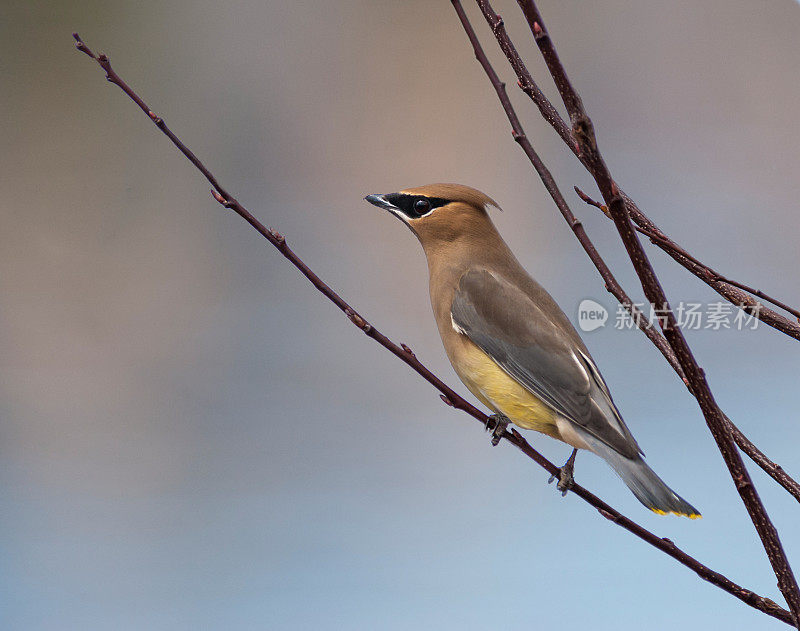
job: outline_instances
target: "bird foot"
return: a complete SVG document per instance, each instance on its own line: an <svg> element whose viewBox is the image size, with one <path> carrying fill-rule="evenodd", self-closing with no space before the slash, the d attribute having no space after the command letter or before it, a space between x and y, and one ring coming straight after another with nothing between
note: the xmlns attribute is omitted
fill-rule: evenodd
<svg viewBox="0 0 800 631"><path fill-rule="evenodd" d="M558 476L554 474L548 479L548 483L551 483L558 477L557 490L562 493L562 497L566 496L567 492L571 489L574 484L574 464L577 453L577 449L573 449L572 453L564 465L560 467Z"/></svg>
<svg viewBox="0 0 800 631"><path fill-rule="evenodd" d="M491 444L496 447L503 436L507 427L511 422L509 418L501 414L494 414L489 416L485 424L486 431L491 432Z"/></svg>

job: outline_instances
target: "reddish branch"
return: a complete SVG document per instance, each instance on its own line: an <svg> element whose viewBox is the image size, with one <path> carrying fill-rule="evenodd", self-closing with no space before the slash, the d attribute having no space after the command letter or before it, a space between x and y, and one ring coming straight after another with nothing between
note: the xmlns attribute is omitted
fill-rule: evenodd
<svg viewBox="0 0 800 631"><path fill-rule="evenodd" d="M689 382L690 389L696 398L740 496L750 516L778 580L778 585L795 619L795 624L800 630L800 591L775 527L772 523L746 469L727 426L725 417L713 397L703 371L694 357L671 309L665 293L634 230L626 203L613 179L598 147L592 121L586 112L579 95L572 85L561 63L552 40L533 0L518 0L547 66L569 115L572 132L581 161L595 180L637 274L646 297L651 304L658 306L665 319L662 325L664 335L672 348ZM499 20L486 0L476 0L497 36Z"/></svg>
<svg viewBox="0 0 800 631"><path fill-rule="evenodd" d="M719 273L690 254L670 238L638 208L636 204L624 191L619 190L631 218L648 238L677 262L728 301L767 324L791 337L800 340L800 311L758 289L728 278ZM754 299L754 295L786 311L798 320L794 322Z"/></svg>
<svg viewBox="0 0 800 631"><path fill-rule="evenodd" d="M642 224L633 226L637 231L647 237L650 241L675 258L681 260L684 267L691 267L696 275L706 275L709 282L720 281L734 286L759 297L787 311L800 321L800 311L797 310L760 290L734 280L728 279L704 264L673 241L647 218ZM606 206L596 201L576 186L574 190L583 201L599 209L610 219L610 214ZM623 198L627 197L623 192Z"/></svg>
<svg viewBox="0 0 800 631"><path fill-rule="evenodd" d="M693 264L689 259L679 255L677 244L666 236L636 205L632 199L619 189L620 194L624 200L631 218L639 225L661 234L662 238L658 244L680 264L708 285L728 301L772 327L800 341L800 323L791 320L757 302L748 292L752 293L782 308L786 308L785 303L773 299L759 290L754 290L746 285L728 279L695 259ZM479 0L478 4L497 41L516 74L519 87L530 97L545 119L554 129L570 149L588 169L587 156L581 153L573 133L552 104L535 82L506 31L503 19L495 13L488 1ZM525 12L530 3L517 0ZM798 310L788 307L788 311L797 317Z"/></svg>
<svg viewBox="0 0 800 631"><path fill-rule="evenodd" d="M636 210L631 213L631 217L636 222L635 229L646 237L684 267L738 307L755 317L765 306L746 294L754 295L786 311L800 321L800 311L758 289L728 278L701 262L671 239L636 207L634 202L623 192L621 193L627 207ZM800 329L796 323L774 312L771 316L772 326L792 337L797 337ZM601 209L607 217L611 218L606 206L595 201L576 187L576 193L586 202Z"/></svg>
<svg viewBox="0 0 800 631"><path fill-rule="evenodd" d="M734 440L741 450L745 453L763 470L781 485L800 502L800 484L786 473L782 467L769 458L748 439L730 419L726 415L725 419Z"/></svg>
<svg viewBox="0 0 800 631"><path fill-rule="evenodd" d="M486 415L460 396L423 365L407 346L396 344L380 332L316 275L288 246L284 237L274 230L267 228L222 187L213 175L188 148L122 79L112 68L106 55L94 55L75 32L76 48L98 62L105 72L108 80L122 89L193 164L213 186L212 194L219 203L237 213L273 245L327 298L343 311L355 326L407 364L440 392L445 403L465 412L484 424L489 420ZM571 488L572 492L597 509L600 514L675 559L707 581L719 587L752 607L786 623L792 623L791 614L772 601L738 585L719 573L709 568L681 550L669 539L659 537L626 517L584 488L576 484ZM530 446L520 434L513 429L502 436L553 476L559 469Z"/></svg>
<svg viewBox="0 0 800 631"><path fill-rule="evenodd" d="M725 277L701 262L675 243L648 218L625 192L620 190L631 217L638 226L646 230L651 239L678 262L728 300L748 313L758 316L758 311L765 308L743 291L755 295L787 311L800 321L800 312L784 303L755 288ZM553 63L560 65L558 57L541 20L541 16L533 0L518 0L548 67ZM775 328L800 340L800 325L770 310L764 313L765 321ZM564 72L560 76L552 75L563 99L578 99L565 104L570 115L578 107L582 109L582 103L576 93L570 97L570 84ZM582 155L572 135L567 145L586 166L587 156ZM507 45L514 53L515 58L512 64L514 68L521 67L524 78L528 73L524 65L520 61L509 39ZM553 126L563 139L563 128L565 124L562 120ZM546 119L553 125L551 117Z"/></svg>
<svg viewBox="0 0 800 631"><path fill-rule="evenodd" d="M472 46L476 58L481 65L495 90L512 128L512 137L520 146L536 170L549 193L603 279L606 288L624 307L637 325L665 358L690 392L689 383L675 354L667 341L634 304L619 284L587 235L581 223L573 214L549 171L532 146L508 97L505 86L490 63L459 0L454 0L453 5ZM729 428L738 446L755 462L800 502L800 485L762 452L726 417ZM576 187L576 192L588 203L596 206L608 215L607 208L593 200Z"/></svg>
<svg viewBox="0 0 800 631"><path fill-rule="evenodd" d="M770 459L753 444L738 428L732 421L726 417L726 421L736 443L749 457L800 502L800 484L788 475L781 466ZM682 370L669 346L669 351L665 352L661 345L657 345L688 388L688 384ZM600 209L610 218L607 207L594 200L577 187L573 187L580 198L587 203ZM636 230L655 242L660 238L657 234L636 225ZM660 334L658 340L666 342ZM685 253L686 258L692 258L690 254ZM784 306L788 311L792 309Z"/></svg>
<svg viewBox="0 0 800 631"><path fill-rule="evenodd" d="M726 415L726 422L737 445L745 453L760 467L796 498L800 502L800 484L786 473L782 467L770 459L747 438ZM682 379L685 385L689 386L682 369L675 358L674 353L671 353L671 348L667 344L670 356L660 348L671 365ZM573 187L580 198L587 203L598 208L610 218L606 206L597 202L577 187ZM650 233L647 229L636 226L637 230L652 240L660 238L654 233ZM666 342L663 336L659 335L660 340ZM686 257L692 257L687 252Z"/></svg>
<svg viewBox="0 0 800 631"><path fill-rule="evenodd" d="M512 129L512 137L519 144L539 175L545 187L592 262L604 280L606 289L624 306L631 316L633 320L678 372L682 372L675 356L667 342L632 301L617 281L589 238L582 224L572 212L560 191L552 175L531 144L508 97L505 86L490 63L465 13L460 1L453 0L453 5L472 45L475 56L490 80L503 107Z"/></svg>

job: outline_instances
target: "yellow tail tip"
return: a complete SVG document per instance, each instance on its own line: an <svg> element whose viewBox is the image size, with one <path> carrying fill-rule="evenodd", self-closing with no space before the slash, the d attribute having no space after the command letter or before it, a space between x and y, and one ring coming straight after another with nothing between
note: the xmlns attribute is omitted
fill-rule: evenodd
<svg viewBox="0 0 800 631"><path fill-rule="evenodd" d="M693 520L702 518L702 515L699 513L684 513L673 511L666 511L654 508L651 508L652 512L660 515L664 515L671 514L679 516L684 516L688 518Z"/></svg>

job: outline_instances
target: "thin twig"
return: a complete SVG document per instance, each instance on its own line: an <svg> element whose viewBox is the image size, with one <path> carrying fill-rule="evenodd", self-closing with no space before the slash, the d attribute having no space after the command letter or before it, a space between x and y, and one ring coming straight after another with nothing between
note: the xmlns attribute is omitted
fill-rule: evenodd
<svg viewBox="0 0 800 631"><path fill-rule="evenodd" d="M490 80L503 107L512 129L512 137L520 146L539 175L546 189L601 276L605 284L605 288L622 304L636 324L662 353L667 360L681 376L682 371L672 350L666 340L655 328L627 295L614 276L588 236L582 224L574 215L560 191L552 175L531 144L508 97L505 86L490 63L459 1L454 1L453 5L472 45L475 56Z"/></svg>
<svg viewBox="0 0 800 631"><path fill-rule="evenodd" d="M722 412L714 399L703 371L694 357L676 320L663 289L633 228L626 203L612 177L599 149L592 122L584 108L580 97L568 77L534 0L518 0L547 66L570 117L572 132L587 169L595 180L641 283L645 295L651 304L658 305L667 319L663 330L682 367L736 487L760 538L778 581L778 585L795 619L795 624L800 630L800 591L776 529L770 519L736 447Z"/></svg>
<svg viewBox="0 0 800 631"><path fill-rule="evenodd" d="M491 7L489 2L479 1L478 4L497 41L515 72L518 80L518 86L529 96L545 119L582 163L586 166L586 156L582 155L569 127L535 82L506 31L503 20ZM718 275L709 274L709 268L704 265L687 265L687 260L673 255L673 258L731 303L747 311L769 326L800 341L800 322L794 322L773 310L758 303L747 292L750 288L742 284ZM619 191L624 200L632 219L640 226L660 232L659 228L641 211L635 203L620 187ZM785 303L770 300L774 304L785 309Z"/></svg>
<svg viewBox="0 0 800 631"><path fill-rule="evenodd" d="M619 284L587 235L580 221L575 217L559 190L551 174L532 146L508 97L505 87L487 57L466 15L460 2L452 2L473 48L474 53L494 88L512 128L512 137L520 146L538 173L549 193L603 279L606 288L628 312L635 323L662 354L690 392L689 383L670 345L632 301ZM780 467L759 450L726 416L726 420L737 444L751 459L790 493L800 502L800 485ZM584 201L599 208L608 216L607 208L575 187L576 192ZM515 50L505 34L505 41ZM643 228L636 228L646 234Z"/></svg>
<svg viewBox="0 0 800 631"><path fill-rule="evenodd" d="M636 230L650 239L655 244L671 256L682 265L709 284L714 283L728 284L759 297L788 312L800 321L800 311L786 304L758 289L728 278L703 263L677 244L651 222L649 225L643 221L644 225L634 225ZM584 202L598 208L611 220L610 214L606 206L596 201L577 187L573 187ZM751 314L755 309L749 301L745 304L734 304ZM758 305L761 309L764 305Z"/></svg>
<svg viewBox="0 0 800 631"><path fill-rule="evenodd" d="M760 290L730 279L717 272L691 255L663 232L655 223L646 216L626 193L620 189L620 193L632 220L652 239L653 243L662 249L674 260L710 287L729 302L773 328L795 339L800 340L800 311L769 295ZM792 320L773 310L753 298L753 294L793 315L798 321Z"/></svg>
<svg viewBox="0 0 800 631"><path fill-rule="evenodd" d="M722 575L708 568L681 550L669 538L660 538L640 526L614 509L585 489L576 485L571 490L597 509L603 516L669 555L685 566L696 572L698 576L764 613L791 625L792 619L791 613L782 608L770 599L759 596L745 589L740 588L734 583ZM549 470L545 463L540 461L541 456L530 447L516 430L512 429L512 443L542 466ZM455 5L459 0L451 0Z"/></svg>
<svg viewBox="0 0 800 631"><path fill-rule="evenodd" d="M105 55L95 56L75 32L74 36L78 49L97 61L106 73L108 80L117 85L150 117L181 152L191 161L213 186L212 194L219 203L237 213L273 245L326 297L342 310L355 326L407 364L440 392L442 400L447 404L465 412L484 424L488 421L488 416L461 397L422 364L407 346L395 344L367 321L314 273L287 245L284 237L275 231L267 228L219 185L216 179L191 151L168 128L161 118L156 116L138 95L116 74ZM747 604L783 622L791 623L791 614L772 601L738 585L719 573L709 568L678 548L668 539L659 537L626 517L578 484L574 484L571 491L597 509L602 515L658 549L664 552L695 572L702 578L726 591ZM558 473L560 469L531 447L519 433L512 429L510 433L505 431L502 436L552 475Z"/></svg>
<svg viewBox="0 0 800 631"><path fill-rule="evenodd" d="M796 499L800 502L800 485L797 481L787 474L783 468L769 458L749 440L733 422L726 416L725 418L734 440L741 450L745 453L763 470L782 486Z"/></svg>
<svg viewBox="0 0 800 631"><path fill-rule="evenodd" d="M752 443L726 415L725 420L738 447L769 475L788 491L792 496L800 502L800 484L786 473L784 469L765 455L757 446ZM657 345L687 387L691 393L692 391L687 380L670 347L668 345L668 353L663 350L661 346ZM598 208L610 218L606 206L596 201L576 186L574 190L583 201ZM659 238L640 226L634 226L638 231L653 240ZM660 334L659 341L667 342Z"/></svg>

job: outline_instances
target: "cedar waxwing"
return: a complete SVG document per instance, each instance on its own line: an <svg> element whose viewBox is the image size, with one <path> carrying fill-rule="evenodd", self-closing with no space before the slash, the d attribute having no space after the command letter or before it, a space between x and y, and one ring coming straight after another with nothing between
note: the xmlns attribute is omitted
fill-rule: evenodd
<svg viewBox="0 0 800 631"><path fill-rule="evenodd" d="M486 210L497 203L476 189L457 184L433 184L389 194L366 196L367 201L394 214L412 230L422 244L428 263L430 297L438 329L448 357L460 379L479 400L493 410L493 445L509 421L522 428L536 430L576 448L561 471L559 489L566 492L572 482L572 467L577 449L586 449L600 456L614 469L641 503L658 514L672 513L697 519L701 514L669 488L642 459L643 454L615 406L607 386L581 338L552 297L528 275L498 233Z"/></svg>

